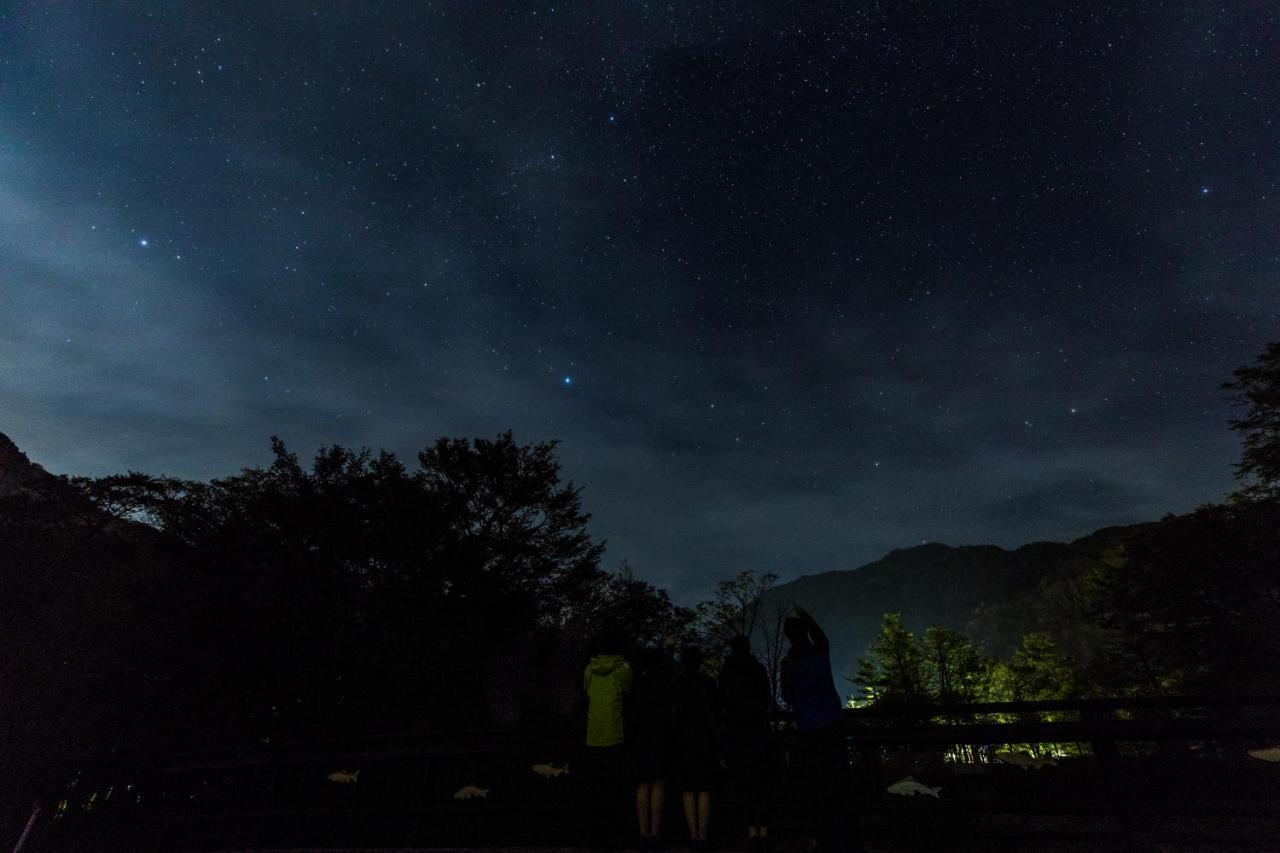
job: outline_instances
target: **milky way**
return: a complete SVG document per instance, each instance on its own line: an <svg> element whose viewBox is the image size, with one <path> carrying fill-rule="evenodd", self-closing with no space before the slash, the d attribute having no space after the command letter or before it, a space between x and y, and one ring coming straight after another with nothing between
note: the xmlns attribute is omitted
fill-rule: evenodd
<svg viewBox="0 0 1280 853"><path fill-rule="evenodd" d="M1187 510L1228 491L1237 448L1219 383L1280 335L1280 75L1273 73L1278 21L1260 4L962 4L734 3L12 4L0 13L0 429L54 472L102 473L134 469L204 478L267 462L273 433L303 454L330 442L413 452L439 435L560 439L565 474L579 486L609 555L686 600L745 567L793 575L849 567L921 540L1014 545Z"/></svg>

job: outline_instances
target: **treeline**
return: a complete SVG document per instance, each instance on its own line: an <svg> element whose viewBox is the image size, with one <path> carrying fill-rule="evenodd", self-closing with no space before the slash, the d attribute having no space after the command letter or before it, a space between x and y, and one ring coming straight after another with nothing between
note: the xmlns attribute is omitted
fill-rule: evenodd
<svg viewBox="0 0 1280 853"><path fill-rule="evenodd" d="M886 614L880 633L859 663L858 675L851 679L860 689L850 697L855 704L906 705L915 706L931 702L958 703L1037 700L1069 697L1079 690L1078 672L1072 661L1061 653L1050 636L1041 632L1029 633L1008 660L983 654L970 638L958 631L942 626L930 626L919 639L905 627L900 613Z"/></svg>
<svg viewBox="0 0 1280 853"><path fill-rule="evenodd" d="M1095 695L1226 694L1280 694L1280 672L1273 663L1280 641L1280 343L1274 343L1251 365L1235 372L1235 380L1224 385L1245 411L1230 426L1242 434L1244 449L1236 471L1242 486L1222 503L1205 505L1191 513L1119 531L1098 557L1067 563L1032 594L985 607L965 633L942 626L931 627L918 638L906 628L900 614L888 614L852 680L855 702L1018 701Z"/></svg>
<svg viewBox="0 0 1280 853"><path fill-rule="evenodd" d="M202 746L340 737L428 729L543 723L576 714L587 641L607 629L652 645L665 635L690 636L697 616L626 570L608 573L599 567L604 545L589 536L577 489L561 481L553 444L520 445L508 433L495 440L441 440L423 450L412 470L393 455L328 447L306 466L277 439L272 464L208 483L132 474L67 481L29 466L0 500L0 554L5 594L0 599L0 753L6 756L6 783L18 792L65 783L79 767L126 759L149 762Z"/></svg>

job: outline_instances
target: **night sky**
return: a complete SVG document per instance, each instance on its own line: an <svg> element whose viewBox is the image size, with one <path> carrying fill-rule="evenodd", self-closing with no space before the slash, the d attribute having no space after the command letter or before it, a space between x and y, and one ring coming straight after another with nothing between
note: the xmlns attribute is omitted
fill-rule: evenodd
<svg viewBox="0 0 1280 853"><path fill-rule="evenodd" d="M561 439L561 458L609 552L685 602L746 567L794 575L851 567L918 542L1021 544L1189 510L1230 490L1238 445L1220 383L1280 335L1280 27L1273 3L1019 3L485 2L8 3L0 7L0 429L52 472L98 474L134 469L205 479L268 461L271 434L306 456L323 443L385 447L409 458L439 435Z"/></svg>

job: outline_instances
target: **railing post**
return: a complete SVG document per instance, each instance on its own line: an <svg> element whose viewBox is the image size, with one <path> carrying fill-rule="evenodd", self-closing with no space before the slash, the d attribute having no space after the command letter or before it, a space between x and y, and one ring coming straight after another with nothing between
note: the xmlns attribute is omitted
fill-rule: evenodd
<svg viewBox="0 0 1280 853"><path fill-rule="evenodd" d="M1096 734L1089 740L1091 751L1100 768L1104 769L1112 765L1114 761L1118 756L1118 747L1114 738L1108 735ZM1096 710L1086 707L1081 710L1080 719L1096 725L1104 725L1108 721L1114 718L1114 712L1102 710Z"/></svg>

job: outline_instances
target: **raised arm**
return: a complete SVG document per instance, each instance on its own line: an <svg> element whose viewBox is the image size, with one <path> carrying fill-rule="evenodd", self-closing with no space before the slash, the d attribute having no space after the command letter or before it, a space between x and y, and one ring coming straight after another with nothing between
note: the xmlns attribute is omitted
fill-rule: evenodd
<svg viewBox="0 0 1280 853"><path fill-rule="evenodd" d="M806 631L815 649L826 654L829 650L829 641L821 628L809 613L797 605L795 609L797 617L801 619L805 626Z"/></svg>

